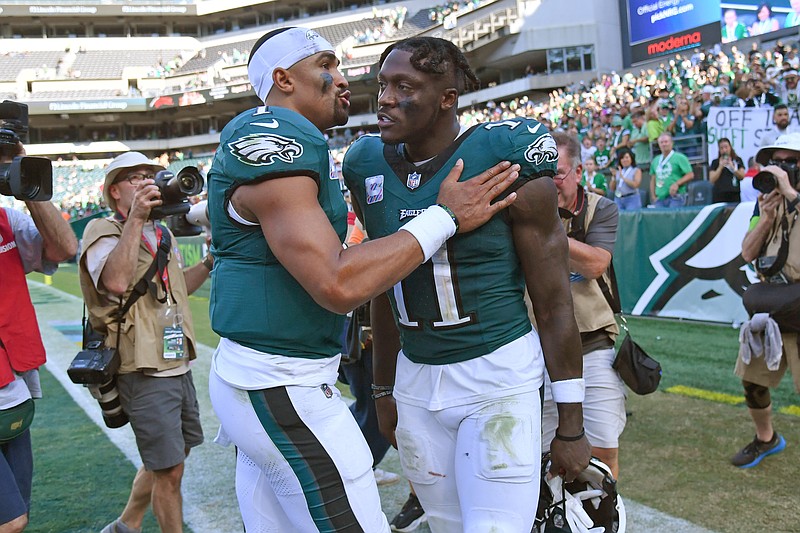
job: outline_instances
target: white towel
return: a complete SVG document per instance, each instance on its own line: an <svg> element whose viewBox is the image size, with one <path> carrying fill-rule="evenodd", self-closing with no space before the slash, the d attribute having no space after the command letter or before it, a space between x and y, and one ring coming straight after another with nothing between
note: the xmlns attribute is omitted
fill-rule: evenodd
<svg viewBox="0 0 800 533"><path fill-rule="evenodd" d="M782 340L778 324L770 318L768 313L756 313L750 320L743 323L739 333L739 354L744 364L749 364L752 356L765 358L766 365L769 370L774 371L779 368L782 354Z"/></svg>

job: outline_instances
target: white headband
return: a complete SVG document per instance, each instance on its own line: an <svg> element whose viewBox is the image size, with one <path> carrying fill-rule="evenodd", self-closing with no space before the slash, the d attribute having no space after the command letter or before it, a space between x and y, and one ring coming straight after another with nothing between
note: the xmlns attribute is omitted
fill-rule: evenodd
<svg viewBox="0 0 800 533"><path fill-rule="evenodd" d="M286 30L270 38L255 50L251 56L248 68L249 79L258 97L265 102L273 84L273 73L276 68L289 68L298 62L308 57L323 51L334 52L334 47L314 30L296 27Z"/></svg>

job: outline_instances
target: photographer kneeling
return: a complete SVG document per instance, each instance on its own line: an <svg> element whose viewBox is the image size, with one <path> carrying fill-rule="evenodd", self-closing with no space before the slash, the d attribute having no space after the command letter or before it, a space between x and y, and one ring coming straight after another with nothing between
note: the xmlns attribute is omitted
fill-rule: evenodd
<svg viewBox="0 0 800 533"><path fill-rule="evenodd" d="M0 208L0 330L0 531L21 532L27 525L30 505L33 464L31 437L28 427L33 417L33 398L40 398L42 393L39 383L38 368L45 363L46 357L33 305L29 294L25 275L32 271L54 274L59 262L75 257L77 249L77 240L70 226L50 201L30 201L35 198L21 195L31 216L10 208ZM0 172L0 193L7 195L16 193L6 187L10 172L7 164L26 155L21 142L13 144L3 143L0 147L0 162L3 166ZM51 189L52 174L45 176L27 176L32 181L42 180L43 189ZM49 200L50 194L46 196L35 200Z"/></svg>
<svg viewBox="0 0 800 533"><path fill-rule="evenodd" d="M732 463L741 468L755 467L764 457L782 451L786 445L784 438L775 432L772 426L770 388L777 388L788 366L793 376L796 391L800 392L800 356L798 352L798 333L800 329L800 232L800 226L796 228L800 204L800 194L798 190L798 161L800 157L800 133L781 135L773 144L761 148L755 159L765 168L753 178L753 185L760 193L748 231L742 243L742 256L746 261L755 263L761 282L750 286L743 296L743 302L753 319L744 325L740 336L741 346L735 369L735 374L742 379L748 408L756 427L756 437L732 458ZM752 345L746 341L752 334L764 330L763 357L753 352L759 351L757 342Z"/></svg>
<svg viewBox="0 0 800 533"><path fill-rule="evenodd" d="M188 362L196 357L192 319L187 298L208 278L213 262L209 256L193 267L184 269L176 240L168 228L154 219L154 214L169 210L162 200L162 188L155 179L157 172L166 170L139 152L128 152L117 157L107 166L103 195L114 213L111 217L92 220L84 231L80 270L81 287L92 327L106 337L106 347L118 347L121 361L117 383L121 406L132 427L143 464L134 480L129 500L121 516L103 529L104 533L139 531L145 511L152 500L153 510L162 532L182 531L182 500L180 490L185 458L191 448L203 442L196 394ZM147 290L121 318L119 312L134 290L136 285Z"/></svg>

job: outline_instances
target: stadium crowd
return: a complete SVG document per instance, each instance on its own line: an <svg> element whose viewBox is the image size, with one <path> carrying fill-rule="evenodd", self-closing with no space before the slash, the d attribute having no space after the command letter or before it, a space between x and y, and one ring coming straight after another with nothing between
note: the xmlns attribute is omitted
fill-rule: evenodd
<svg viewBox="0 0 800 533"><path fill-rule="evenodd" d="M601 175L592 186L611 194L611 183L617 166L614 157L622 145L610 143L620 131L628 137L624 145L634 151L636 162L647 178L652 152L658 154L657 137L666 131L676 138L676 150L708 164L705 154L696 153L698 136L705 133L704 120L711 106L726 107L759 107L783 102L795 113L800 102L797 70L800 66L797 43L785 44L779 41L773 48L753 48L746 52L734 46L727 52L721 49L698 50L690 54L679 54L654 69L603 74L598 78L553 91L545 99L537 100L525 95L501 102L489 101L461 112L459 119L462 125L469 126L483 122L525 117L535 118L555 131L564 131L578 135L584 146L581 159L592 158ZM71 161L56 161L54 172L54 199L71 218L79 218L105 208L97 187L101 180L104 161L80 160L74 156ZM363 128L358 130L343 129L330 131L328 138L336 161L341 162L347 147L369 130ZM180 162L182 154L175 152L160 156L165 164ZM647 142L635 142L638 132L646 132ZM636 127L637 118L643 112L643 126ZM680 137L695 137L681 145Z"/></svg>
<svg viewBox="0 0 800 533"><path fill-rule="evenodd" d="M659 153L657 138L666 131L675 138L675 149L688 156L693 163L707 165L711 163L701 151L701 137L705 132L705 119L711 106L726 107L760 107L785 103L793 114L800 103L798 43L778 43L773 47L743 51L734 46L728 51L716 48L676 56L653 69L603 74L598 78L552 91L547 98L538 100L525 95L501 102L489 101L461 112L459 119L462 125L469 126L482 122L524 117L537 119L555 131L565 131L578 135L583 144L582 159L592 158L600 176L590 185L611 195L617 167L616 152L623 147L632 149L636 163L644 175L643 188L647 183L652 156ZM71 217L80 217L103 208L102 197L95 191L102 178L102 162L75 159L55 163L54 198ZM329 132L328 139L335 159L340 163L349 144L369 131L363 128L358 130L340 129ZM181 160L180 154L174 152L161 162L169 164Z"/></svg>

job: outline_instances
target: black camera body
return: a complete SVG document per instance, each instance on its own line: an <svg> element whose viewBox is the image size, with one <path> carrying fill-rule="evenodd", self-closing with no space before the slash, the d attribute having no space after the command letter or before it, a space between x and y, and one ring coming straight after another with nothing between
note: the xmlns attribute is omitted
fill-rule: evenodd
<svg viewBox="0 0 800 533"><path fill-rule="evenodd" d="M210 224L208 216L207 200L201 200L193 205L184 217L178 216L167 218L167 225L172 233L177 237L195 236L201 234L204 230L210 235Z"/></svg>
<svg viewBox="0 0 800 533"><path fill-rule="evenodd" d="M158 171L154 178L155 184L159 189L163 204L152 209L149 216L151 220L160 219L177 215L184 215L189 212L191 205L187 198L196 195L202 192L205 180L197 168L193 166L186 166L175 174L167 170Z"/></svg>
<svg viewBox="0 0 800 533"><path fill-rule="evenodd" d="M753 187L760 192L764 194L767 194L773 191L777 186L777 177L768 171L762 170L753 177ZM778 166L787 172L790 184L794 189L797 186L799 169L796 165L790 165L782 163L778 165Z"/></svg>
<svg viewBox="0 0 800 533"><path fill-rule="evenodd" d="M127 424L129 420L121 406L117 386L117 373L121 364L121 358L117 350L106 348L103 335L94 330L84 315L83 332L83 349L75 357L68 368L67 373L72 382L86 386L91 394L99 403L104 421L108 428L118 428Z"/></svg>
<svg viewBox="0 0 800 533"><path fill-rule="evenodd" d="M0 163L0 195L11 196L24 201L48 201L52 196L52 165L48 159L39 157L18 156L13 158L12 163ZM17 146L19 142L27 142L28 124L28 105L7 100L0 103L0 155L8 159L17 153Z"/></svg>
<svg viewBox="0 0 800 533"><path fill-rule="evenodd" d="M94 340L87 343L84 349L77 354L70 365L67 372L72 382L78 384L103 384L109 382L116 374L120 366L120 358L114 349L106 348L102 340Z"/></svg>

